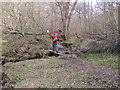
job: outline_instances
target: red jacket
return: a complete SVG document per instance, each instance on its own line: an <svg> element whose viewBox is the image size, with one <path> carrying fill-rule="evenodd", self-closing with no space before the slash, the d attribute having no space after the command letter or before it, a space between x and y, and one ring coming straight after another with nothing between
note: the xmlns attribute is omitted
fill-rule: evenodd
<svg viewBox="0 0 120 90"><path fill-rule="evenodd" d="M50 34L49 32L49 36L53 37L52 38L52 40L54 40L54 39L59 37L60 35L60 33L57 33L59 34L55 36ZM53 43L57 43L57 41L53 41L51 42Z"/></svg>

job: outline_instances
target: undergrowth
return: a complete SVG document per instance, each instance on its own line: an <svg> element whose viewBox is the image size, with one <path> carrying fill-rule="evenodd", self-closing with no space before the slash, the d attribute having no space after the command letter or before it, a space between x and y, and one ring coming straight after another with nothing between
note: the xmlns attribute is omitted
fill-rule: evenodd
<svg viewBox="0 0 120 90"><path fill-rule="evenodd" d="M12 77L12 79L16 80L18 82L22 82L20 81L25 80L25 78L17 75L15 74L13 74Z"/></svg>
<svg viewBox="0 0 120 90"><path fill-rule="evenodd" d="M115 54L90 54L85 57L88 61L90 61L95 62L106 67L108 67L114 69L119 69L118 64L118 54L114 55Z"/></svg>

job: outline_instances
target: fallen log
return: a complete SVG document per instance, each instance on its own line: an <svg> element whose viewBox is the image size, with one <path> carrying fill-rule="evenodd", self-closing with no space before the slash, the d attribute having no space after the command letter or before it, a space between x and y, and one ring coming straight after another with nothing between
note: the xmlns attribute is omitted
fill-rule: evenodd
<svg viewBox="0 0 120 90"><path fill-rule="evenodd" d="M34 36L42 35L46 35L46 33L37 33L25 32L13 31L7 31L3 34L19 34L23 36L26 35L36 35Z"/></svg>
<svg viewBox="0 0 120 90"><path fill-rule="evenodd" d="M57 56L55 57L61 56L61 54L54 52L50 50L46 52L45 55L52 56Z"/></svg>
<svg viewBox="0 0 120 90"><path fill-rule="evenodd" d="M10 60L9 59L5 57L1 57L1 64L3 65L8 62L10 62Z"/></svg>

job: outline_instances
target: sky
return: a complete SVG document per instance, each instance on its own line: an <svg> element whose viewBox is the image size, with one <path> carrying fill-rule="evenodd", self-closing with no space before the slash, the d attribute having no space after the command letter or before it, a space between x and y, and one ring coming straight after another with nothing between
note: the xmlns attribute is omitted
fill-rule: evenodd
<svg viewBox="0 0 120 90"><path fill-rule="evenodd" d="M96 5L96 0L79 0L79 1L84 2L84 1L89 2L87 1L92 2L93 5ZM97 0L99 2L101 0Z"/></svg>

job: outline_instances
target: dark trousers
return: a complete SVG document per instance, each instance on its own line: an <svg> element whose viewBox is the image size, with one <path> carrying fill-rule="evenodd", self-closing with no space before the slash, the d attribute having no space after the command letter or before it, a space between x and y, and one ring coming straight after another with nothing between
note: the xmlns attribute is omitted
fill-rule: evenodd
<svg viewBox="0 0 120 90"><path fill-rule="evenodd" d="M53 53L54 51L58 52L58 44L56 43L52 43L52 47Z"/></svg>

